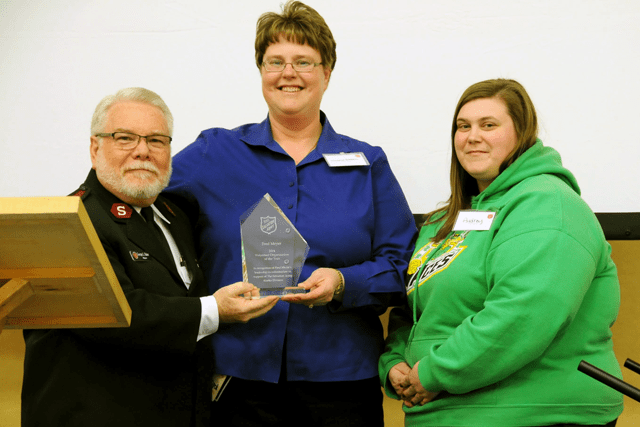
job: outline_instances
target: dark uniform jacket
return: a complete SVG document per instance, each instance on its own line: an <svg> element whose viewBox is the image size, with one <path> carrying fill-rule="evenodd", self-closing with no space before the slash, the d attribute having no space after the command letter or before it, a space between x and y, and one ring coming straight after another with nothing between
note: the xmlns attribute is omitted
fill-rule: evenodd
<svg viewBox="0 0 640 427"><path fill-rule="evenodd" d="M76 194L81 194L85 206L132 310L132 319L130 328L24 330L26 349L22 395L22 426L65 426L154 427L199 426L208 424L211 397L212 363L210 339L197 340L201 315L200 297L208 293L198 264L190 224L182 211L161 195L154 204L170 222L168 226L193 277L190 289L186 288L171 259L154 244L143 218L133 209L129 218L118 217L115 207L124 203L99 184L95 171L91 170L86 181Z"/></svg>

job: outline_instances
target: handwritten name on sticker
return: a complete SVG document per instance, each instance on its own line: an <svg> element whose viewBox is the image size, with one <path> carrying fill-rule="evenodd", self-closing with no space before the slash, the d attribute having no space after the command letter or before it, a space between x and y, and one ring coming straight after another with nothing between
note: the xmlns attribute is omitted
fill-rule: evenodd
<svg viewBox="0 0 640 427"><path fill-rule="evenodd" d="M454 225L453 230L458 231L469 231L473 230L480 231L485 231L490 229L494 219L495 219L495 212L463 210L459 212Z"/></svg>

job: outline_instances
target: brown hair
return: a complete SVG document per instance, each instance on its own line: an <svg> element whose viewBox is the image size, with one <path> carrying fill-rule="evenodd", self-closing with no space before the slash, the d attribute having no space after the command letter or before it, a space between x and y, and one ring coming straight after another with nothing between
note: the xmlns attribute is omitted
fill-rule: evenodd
<svg viewBox="0 0 640 427"><path fill-rule="evenodd" d="M537 115L533 103L523 86L515 80L505 79L492 79L476 83L469 87L462 95L457 105L454 113L451 134L452 153L450 175L451 196L444 206L427 214L425 225L444 220L443 225L432 240L441 242L452 230L457 216L460 210L471 208L471 197L478 194L477 182L461 165L457 157L455 147L455 136L457 129L457 117L461 108L468 102L482 98L497 98L503 101L513 122L517 137L516 145L513 150L500 166L499 173L501 173L536 142L538 131Z"/></svg>
<svg viewBox="0 0 640 427"><path fill-rule="evenodd" d="M263 13L257 21L255 47L255 57L258 68L262 67L264 54L269 45L277 43L281 35L287 40L302 44L307 44L319 52L322 59L322 64L333 71L336 61L336 43L330 30L324 19L317 11L301 2L289 0L283 7L282 15L273 12Z"/></svg>

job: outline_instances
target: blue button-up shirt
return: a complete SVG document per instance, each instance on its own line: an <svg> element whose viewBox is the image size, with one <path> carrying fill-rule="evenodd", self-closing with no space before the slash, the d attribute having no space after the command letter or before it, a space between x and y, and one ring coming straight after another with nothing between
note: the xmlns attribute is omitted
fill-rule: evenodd
<svg viewBox="0 0 640 427"><path fill-rule="evenodd" d="M167 192L187 200L182 205L192 215L199 238L200 262L211 292L242 279L240 217L266 193L270 195L309 244L310 250L299 280L305 281L315 269L322 267L337 268L343 273L346 286L342 303L312 308L280 301L270 312L245 324L222 324L213 337L216 372L248 379L278 382L284 365L287 379L293 381L335 381L358 380L377 376L377 362L383 343L383 332L378 316L390 304L398 303L404 296L404 276L417 230L408 204L382 149L336 133L321 112L323 129L316 148L297 165L272 137L269 120L256 124L248 124L232 130L214 128L202 132L196 141L177 154L173 160L173 175ZM330 167L321 154L363 152L369 162L368 166Z"/></svg>

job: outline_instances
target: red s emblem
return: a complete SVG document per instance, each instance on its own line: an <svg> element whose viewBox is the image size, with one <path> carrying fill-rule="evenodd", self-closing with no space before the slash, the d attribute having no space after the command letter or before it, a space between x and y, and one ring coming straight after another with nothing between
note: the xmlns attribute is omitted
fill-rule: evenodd
<svg viewBox="0 0 640 427"><path fill-rule="evenodd" d="M127 218L127 219L131 217L133 211L128 205L121 203L114 203L110 211L115 217L120 218Z"/></svg>

